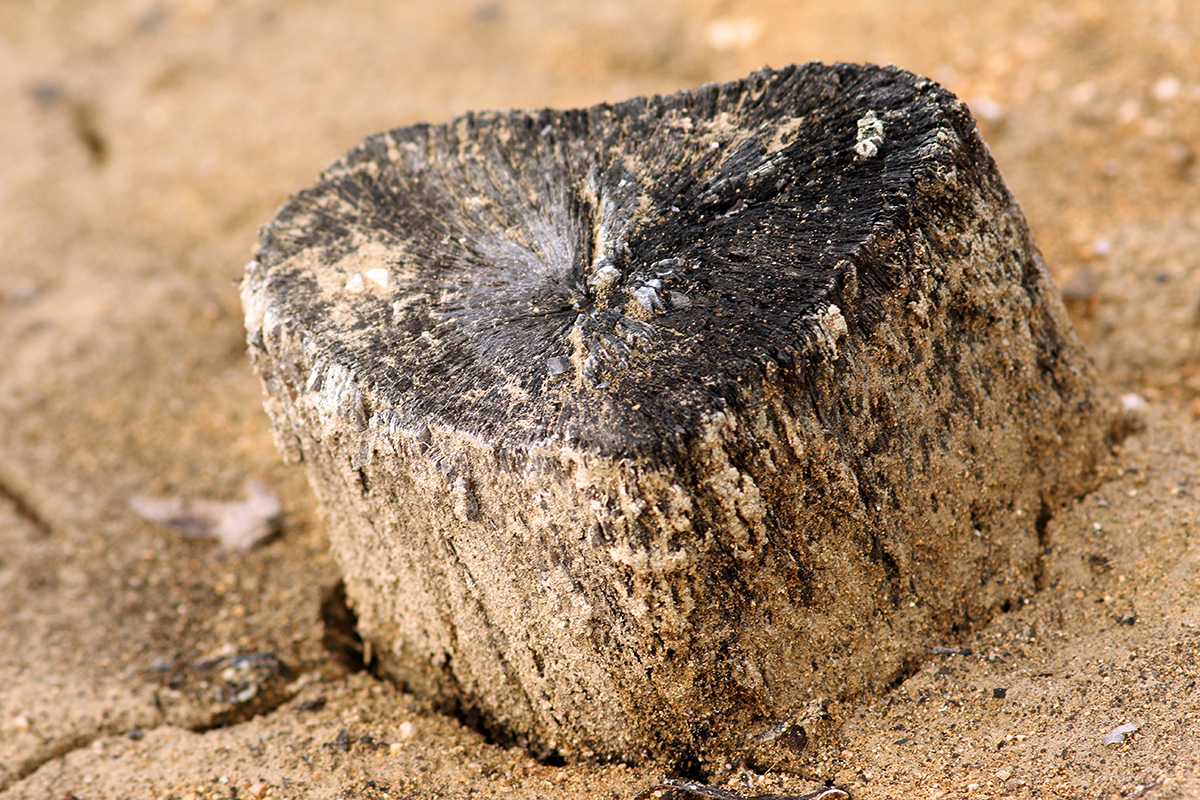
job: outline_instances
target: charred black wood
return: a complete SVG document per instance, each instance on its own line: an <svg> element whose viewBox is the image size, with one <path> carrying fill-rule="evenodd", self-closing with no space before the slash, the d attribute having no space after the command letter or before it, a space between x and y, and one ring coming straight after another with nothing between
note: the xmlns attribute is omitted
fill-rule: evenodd
<svg viewBox="0 0 1200 800"><path fill-rule="evenodd" d="M680 93L570 111L471 113L441 125L418 125L375 135L333 164L266 227L242 288L252 353L282 450L309 466L363 637L385 671L444 707L469 711L542 755L713 762L757 744L761 732L806 723L808 710L881 689L928 654L928 642L1033 592L1040 514L1088 488L1107 449L1111 412L1022 217L964 105L934 83L892 67L806 64Z"/></svg>

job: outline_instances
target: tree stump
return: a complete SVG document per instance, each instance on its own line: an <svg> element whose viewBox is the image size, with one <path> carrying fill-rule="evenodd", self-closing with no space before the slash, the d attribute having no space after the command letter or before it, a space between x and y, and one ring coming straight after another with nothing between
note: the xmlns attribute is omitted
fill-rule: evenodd
<svg viewBox="0 0 1200 800"><path fill-rule="evenodd" d="M442 125L414 125L373 136L331 165L266 226L242 287L251 352L282 451L307 464L363 635L384 670L420 695L475 718L538 752L568 758L727 758L821 703L882 690L953 630L985 619L1005 601L1034 593L1039 540L1055 506L1087 489L1109 444L1111 412L1022 218L964 104L933 83L893 67L806 64L675 94L569 111L470 113Z"/></svg>

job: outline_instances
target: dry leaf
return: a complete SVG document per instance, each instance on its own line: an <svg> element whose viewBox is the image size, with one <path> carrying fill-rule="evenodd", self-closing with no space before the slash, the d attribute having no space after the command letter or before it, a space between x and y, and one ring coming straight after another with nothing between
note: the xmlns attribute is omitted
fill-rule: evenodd
<svg viewBox="0 0 1200 800"><path fill-rule="evenodd" d="M1132 723L1124 723L1103 736L1103 741L1105 745L1118 744L1125 742L1128 734L1139 730L1139 725Z"/></svg>
<svg viewBox="0 0 1200 800"><path fill-rule="evenodd" d="M248 551L278 531L282 522L282 505L273 491L257 480L247 479L244 484L247 500L227 502L179 497L157 498L134 496L129 499L130 508L144 518L177 531L190 538L210 538L218 540L222 549L233 551Z"/></svg>

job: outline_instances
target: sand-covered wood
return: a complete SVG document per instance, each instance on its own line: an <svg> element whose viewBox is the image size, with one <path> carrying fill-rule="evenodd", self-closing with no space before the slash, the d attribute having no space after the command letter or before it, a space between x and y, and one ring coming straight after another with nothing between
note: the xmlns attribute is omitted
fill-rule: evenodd
<svg viewBox="0 0 1200 800"><path fill-rule="evenodd" d="M893 68L806 65L672 95L577 111L471 114L440 126L414 126L374 136L331 166L268 225L242 288L251 347L281 448L307 463L363 634L386 671L445 707L459 709L538 751L580 757L721 759L819 712L823 700L880 690L916 664L937 635L987 618L1002 602L1033 593L1041 532L1055 506L1089 486L1109 441L1109 410L1024 223L964 105L931 82Z"/></svg>

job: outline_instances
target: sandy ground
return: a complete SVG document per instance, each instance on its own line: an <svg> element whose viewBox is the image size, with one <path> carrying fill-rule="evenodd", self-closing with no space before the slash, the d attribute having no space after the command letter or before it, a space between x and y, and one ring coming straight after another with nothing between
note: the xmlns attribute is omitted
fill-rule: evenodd
<svg viewBox="0 0 1200 800"><path fill-rule="evenodd" d="M661 765L552 767L493 744L340 659L321 609L339 579L302 474L279 463L247 358L235 285L261 224L326 163L372 132L471 109L583 105L739 77L760 66L819 59L894 63L935 78L969 102L1065 293L1077 325L1114 393L1137 407L1138 427L1114 455L1104 485L1052 519L1039 590L981 628L935 644L971 654L932 654L922 670L881 699L830 709L841 730L814 744L807 777L732 771L727 786L745 794L804 791L833 780L857 797L1200 797L1200 164L1200 3L1183 0L1033 2L669 0L652 5L623 0L451 0L435 3L179 0L0 2L0 798L314 798L478 797L631 798L663 774ZM245 477L261 478L282 496L286 518L281 536L248 554L226 554L140 519L127 506L132 494L237 499ZM1139 726L1123 744L1104 744L1103 735L1126 722Z"/></svg>

